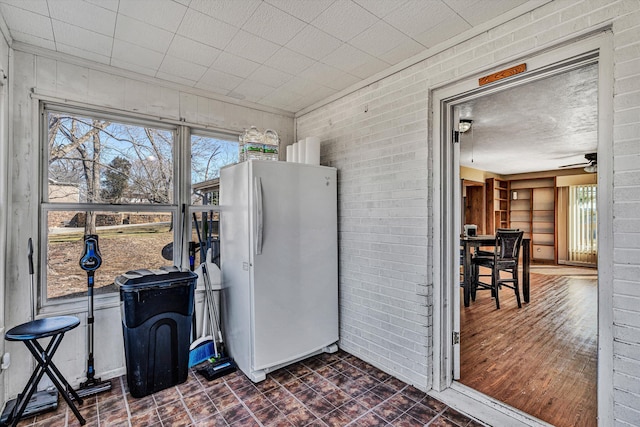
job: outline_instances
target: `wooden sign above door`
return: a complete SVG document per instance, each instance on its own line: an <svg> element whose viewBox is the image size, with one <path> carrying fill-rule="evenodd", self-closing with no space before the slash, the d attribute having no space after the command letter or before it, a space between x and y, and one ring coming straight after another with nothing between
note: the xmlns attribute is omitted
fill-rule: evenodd
<svg viewBox="0 0 640 427"><path fill-rule="evenodd" d="M481 78L479 80L479 84L480 86L500 80L526 71L526 63L522 63L513 67L503 70L497 72Z"/></svg>

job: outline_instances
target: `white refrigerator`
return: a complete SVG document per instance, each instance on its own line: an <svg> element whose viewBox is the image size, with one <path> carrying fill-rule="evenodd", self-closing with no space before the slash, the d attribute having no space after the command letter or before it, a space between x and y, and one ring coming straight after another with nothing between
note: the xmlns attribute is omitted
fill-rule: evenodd
<svg viewBox="0 0 640 427"><path fill-rule="evenodd" d="M250 160L223 168L220 174L220 222L223 337L227 352L246 375L255 383L264 380L267 373L317 353L337 351L338 329L337 183L336 168L278 161Z"/></svg>

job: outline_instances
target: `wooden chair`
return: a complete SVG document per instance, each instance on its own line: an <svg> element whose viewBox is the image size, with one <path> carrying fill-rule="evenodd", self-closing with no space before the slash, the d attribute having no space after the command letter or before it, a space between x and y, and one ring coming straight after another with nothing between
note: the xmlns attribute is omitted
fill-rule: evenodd
<svg viewBox="0 0 640 427"><path fill-rule="evenodd" d="M471 294L474 301L477 289L491 290L492 295L496 301L496 308L500 309L499 300L499 289L504 286L514 290L519 308L521 308L521 302L519 289L518 268L520 249L523 237L523 231L507 230L502 229L497 231L495 247L493 254L475 255L472 259L474 277ZM485 267L491 269L491 283L489 284L480 281L479 267ZM503 278L500 272L505 272L509 277Z"/></svg>

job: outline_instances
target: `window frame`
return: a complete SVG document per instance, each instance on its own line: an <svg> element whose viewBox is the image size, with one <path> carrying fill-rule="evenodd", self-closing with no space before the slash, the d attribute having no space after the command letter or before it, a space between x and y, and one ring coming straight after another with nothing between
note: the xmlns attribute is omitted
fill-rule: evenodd
<svg viewBox="0 0 640 427"><path fill-rule="evenodd" d="M46 254L48 241L47 220L49 212L70 210L134 212L143 210L149 212L169 212L173 214L174 243L187 238L191 230L182 224L181 217L182 206L185 206L185 214L191 216L193 212L200 212L220 209L209 205L191 205L192 184L191 179L191 135L234 141L238 141L241 132L204 127L181 121L166 120L161 117L150 117L136 113L115 111L94 106L82 106L67 104L63 102L40 100L38 107L39 115L38 122L40 151L38 156L39 166L38 220L37 269L36 277L38 281L37 287L36 304L37 314L43 315L54 314L72 314L87 310L86 297L48 299L47 294L47 258ZM123 124L137 125L169 130L175 135L172 149L173 161L173 204L119 204L97 203L52 203L44 198L48 193L48 112L68 114L76 114L84 117L113 120ZM118 292L94 295L94 308L99 309L118 306L120 302ZM188 268L188 252L185 247L175 252L173 263Z"/></svg>
<svg viewBox="0 0 640 427"><path fill-rule="evenodd" d="M189 154L185 152L182 136L185 132L185 127L156 120L133 117L122 114L101 111L51 102L40 102L39 108L40 148L40 189L38 199L39 230L38 235L39 239L38 274L39 282L37 296L38 314L44 314L65 312L70 313L84 310L86 306L86 297L66 298L47 298L48 279L47 274L48 216L49 212L62 211L139 212L168 212L173 214L173 239L177 242L183 227L179 220L181 197L186 183L182 165ZM148 127L169 131L173 133L172 156L173 187L172 191L173 203L167 204L132 203L128 204L93 203L82 202L74 203L53 203L48 200L49 180L48 114L57 113L75 115L90 118L111 120L120 124ZM111 307L119 304L119 294L116 292L94 295L94 308ZM179 262L178 254L174 253L174 265Z"/></svg>

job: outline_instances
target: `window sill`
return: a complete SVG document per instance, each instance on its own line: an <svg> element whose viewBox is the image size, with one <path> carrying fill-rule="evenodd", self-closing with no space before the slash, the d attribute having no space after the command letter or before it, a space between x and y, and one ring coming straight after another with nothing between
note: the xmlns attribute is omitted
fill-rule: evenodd
<svg viewBox="0 0 640 427"><path fill-rule="evenodd" d="M86 313L88 310L88 306L87 297L64 300L54 300L47 302L45 306L39 308L37 312L36 318L47 317L54 315L70 315L82 313ZM110 293L112 294L98 295L94 295L94 310L99 310L117 307L120 305L120 297L118 293Z"/></svg>

